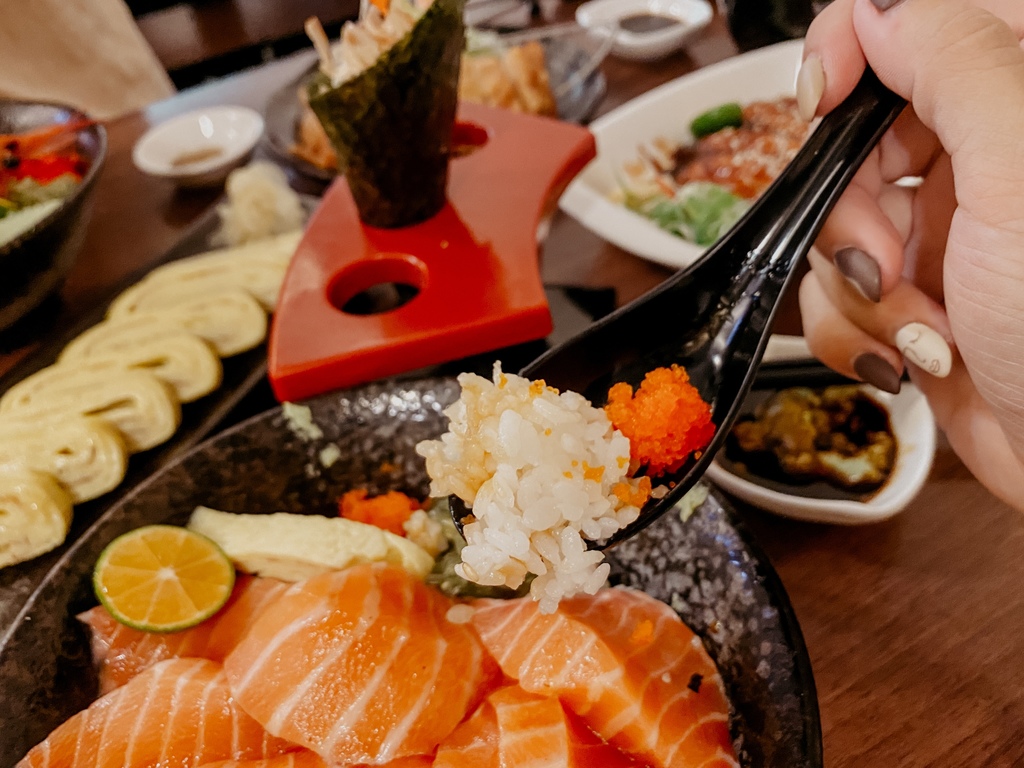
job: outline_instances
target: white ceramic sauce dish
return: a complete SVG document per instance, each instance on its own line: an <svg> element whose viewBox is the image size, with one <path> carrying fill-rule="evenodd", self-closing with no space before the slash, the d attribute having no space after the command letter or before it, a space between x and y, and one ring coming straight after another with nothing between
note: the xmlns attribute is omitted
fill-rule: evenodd
<svg viewBox="0 0 1024 768"><path fill-rule="evenodd" d="M559 207L594 233L624 250L674 269L689 266L704 252L705 248L682 239L659 228L656 224L612 198L620 191L619 176L624 163L635 160L640 145L658 137L688 141L690 121L707 110L728 102L746 103L792 95L804 43L798 40L778 44L711 65L652 90L597 119L589 126L596 139L597 157L574 179L560 199Z"/></svg>
<svg viewBox="0 0 1024 768"><path fill-rule="evenodd" d="M234 106L219 106L192 111L170 119L153 127L140 138L133 150L133 161L137 168L147 174L171 180L182 186L194 187L215 186L223 182L231 171L246 161L261 138L265 123L259 113L249 108Z"/></svg>
<svg viewBox="0 0 1024 768"><path fill-rule="evenodd" d="M595 34L603 36L614 36L611 54L622 58L640 61L653 61L669 55L683 47L710 23L713 15L712 7L704 0L590 0L577 8L575 16L579 25Z"/></svg>
<svg viewBox="0 0 1024 768"><path fill-rule="evenodd" d="M862 500L820 498L787 493L760 485L749 476L734 474L716 458L707 471L707 478L718 487L735 497L762 509L788 518L821 523L852 525L872 523L887 519L901 512L920 491L931 469L936 446L936 427L932 413L922 393L914 386L904 382L900 394L893 395L862 384L863 390L888 411L891 426L897 442L896 462L891 474L879 490ZM771 341L765 356L766 361L806 359L810 356L803 339L798 337L775 336Z"/></svg>

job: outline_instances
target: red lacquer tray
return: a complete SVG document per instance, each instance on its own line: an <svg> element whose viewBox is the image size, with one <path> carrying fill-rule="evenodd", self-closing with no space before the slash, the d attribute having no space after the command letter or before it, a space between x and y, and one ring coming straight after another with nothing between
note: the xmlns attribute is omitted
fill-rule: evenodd
<svg viewBox="0 0 1024 768"><path fill-rule="evenodd" d="M292 400L544 337L551 331L551 320L539 273L537 229L571 179L595 156L594 138L585 127L463 103L459 111L458 134L477 147L469 154L451 161L447 203L435 217L416 225L397 229L381 229L362 225L345 179L335 179L312 217L286 276L275 314L269 345L269 377L278 400ZM378 314L362 315L341 311L352 298L374 286L390 282L411 286L419 292L404 305Z"/></svg>

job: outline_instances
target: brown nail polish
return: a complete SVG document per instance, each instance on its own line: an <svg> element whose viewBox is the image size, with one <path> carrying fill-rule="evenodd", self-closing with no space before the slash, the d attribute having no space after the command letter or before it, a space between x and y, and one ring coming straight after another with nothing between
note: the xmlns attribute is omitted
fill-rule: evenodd
<svg viewBox="0 0 1024 768"><path fill-rule="evenodd" d="M881 298L881 277L879 265L874 259L860 249L853 247L846 247L837 251L834 256L834 263L839 271L865 298L877 303Z"/></svg>
<svg viewBox="0 0 1024 768"><path fill-rule="evenodd" d="M872 0L872 3L881 11L886 11L890 9L901 2L903 0Z"/></svg>
<svg viewBox="0 0 1024 768"><path fill-rule="evenodd" d="M900 376L892 366L883 358L873 353L864 353L856 358L853 362L853 368L859 378L883 391L896 394L900 391L901 385Z"/></svg>

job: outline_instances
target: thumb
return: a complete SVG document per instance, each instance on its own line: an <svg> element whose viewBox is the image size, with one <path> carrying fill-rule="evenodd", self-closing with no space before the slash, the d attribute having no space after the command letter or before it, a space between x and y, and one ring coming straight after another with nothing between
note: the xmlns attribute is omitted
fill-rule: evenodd
<svg viewBox="0 0 1024 768"><path fill-rule="evenodd" d="M958 202L1014 198L1019 195L1021 172L1024 168L1024 153L1020 153L1020 127L1024 112L1024 55L1017 35L1008 23L968 0L904 0L886 11L879 11L871 0L854 0L853 25L868 62L887 86L911 101L920 120L935 133L953 160ZM971 168L957 168L966 159Z"/></svg>

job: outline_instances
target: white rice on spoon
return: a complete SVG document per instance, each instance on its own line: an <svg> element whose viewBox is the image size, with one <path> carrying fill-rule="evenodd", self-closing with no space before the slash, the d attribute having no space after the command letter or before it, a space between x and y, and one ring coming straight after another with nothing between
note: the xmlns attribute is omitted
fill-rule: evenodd
<svg viewBox="0 0 1024 768"><path fill-rule="evenodd" d="M513 374L504 374L496 363L492 382L474 374L461 374L462 397L445 411L450 420L449 430L440 439L419 443L416 451L425 458L433 496L456 495L472 508L474 520L463 528L467 543L456 571L463 578L484 585L519 587L530 572L536 576L530 590L543 612L553 612L562 598L581 592L593 594L604 585L610 569L600 552L586 550L586 541L606 538L638 517L639 509L632 502L645 498L648 480L629 478L630 442L613 428L605 413L575 392L561 392Z"/></svg>

